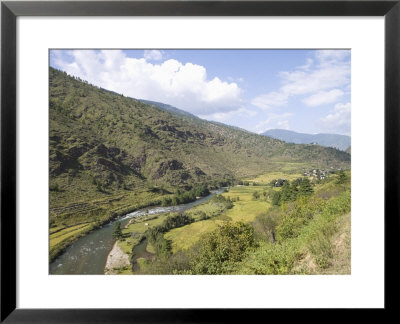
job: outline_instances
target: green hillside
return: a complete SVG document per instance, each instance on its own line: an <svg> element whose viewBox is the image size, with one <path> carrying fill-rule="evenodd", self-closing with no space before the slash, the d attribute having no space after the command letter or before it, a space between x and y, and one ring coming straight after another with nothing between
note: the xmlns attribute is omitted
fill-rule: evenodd
<svg viewBox="0 0 400 324"><path fill-rule="evenodd" d="M89 84L69 76L63 72L50 68L49 74L50 108L49 161L50 187L50 224L52 232L81 224L96 226L116 216L138 208L161 203L162 197L187 190L198 184L217 186L240 179L276 170L295 171L312 168L350 168L350 154L334 149L310 145L295 145L220 124L208 122L199 118L167 111Z"/></svg>

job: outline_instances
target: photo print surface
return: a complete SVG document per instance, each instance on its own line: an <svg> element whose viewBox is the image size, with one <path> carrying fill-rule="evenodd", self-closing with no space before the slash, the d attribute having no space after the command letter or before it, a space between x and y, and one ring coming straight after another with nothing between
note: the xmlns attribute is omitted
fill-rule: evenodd
<svg viewBox="0 0 400 324"><path fill-rule="evenodd" d="M49 274L163 275L232 274L242 275L351 274L351 253L351 51L342 49L323 50L230 49L218 50L150 49L120 50L54 49L49 51L49 202Z"/></svg>

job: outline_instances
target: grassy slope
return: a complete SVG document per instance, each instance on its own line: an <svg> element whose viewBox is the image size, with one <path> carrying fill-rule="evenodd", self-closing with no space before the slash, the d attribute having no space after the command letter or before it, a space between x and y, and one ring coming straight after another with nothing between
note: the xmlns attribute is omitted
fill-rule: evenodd
<svg viewBox="0 0 400 324"><path fill-rule="evenodd" d="M350 167L350 158L348 154L332 149L309 145L293 145L226 126L187 116L177 115L143 103L93 86L50 68L50 139L49 144L50 190L50 223L51 231L83 223L100 224L118 215L149 205L159 204L161 196L178 188L188 188L196 183L205 182L211 184L225 179L249 177L286 167L293 169L316 167ZM65 242L71 242L74 236ZM56 246L52 240L51 247Z"/></svg>
<svg viewBox="0 0 400 324"><path fill-rule="evenodd" d="M323 199L320 212L315 213L308 224L298 227L298 235L292 238L285 239L272 244L268 241L261 241L258 248L253 251L236 267L235 274L350 274L351 258L351 238L350 227L351 221L350 206L350 174L346 173L349 178L345 184L339 185L332 181L317 186L313 197Z"/></svg>

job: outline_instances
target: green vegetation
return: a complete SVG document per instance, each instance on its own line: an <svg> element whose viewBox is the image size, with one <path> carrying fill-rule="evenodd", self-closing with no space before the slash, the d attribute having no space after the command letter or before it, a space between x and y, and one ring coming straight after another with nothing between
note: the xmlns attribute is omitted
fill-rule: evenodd
<svg viewBox="0 0 400 324"><path fill-rule="evenodd" d="M182 192L179 188L177 193L171 197L164 197L162 201L162 206L176 206L176 205L188 203L196 200L197 197L201 197L206 196L210 194L210 192L207 186L208 185L203 184L202 185L198 185L186 192Z"/></svg>
<svg viewBox="0 0 400 324"><path fill-rule="evenodd" d="M294 201L299 197L304 196L310 196L313 192L313 188L311 183L308 178L298 178L291 183L290 181L285 181L282 186L282 190L273 192L272 200L272 204L276 206L280 205L285 202Z"/></svg>
<svg viewBox="0 0 400 324"><path fill-rule="evenodd" d="M339 170L338 176L336 182L338 184L342 184L346 182L347 178L347 177L344 171L342 169L340 172Z"/></svg>
<svg viewBox="0 0 400 324"><path fill-rule="evenodd" d="M240 262L243 258L247 250L255 246L254 231L251 225L240 222L234 223L228 222L220 226L219 226L217 230L202 237L196 247L196 252L190 261L190 267L193 274L220 274L228 272L235 262Z"/></svg>
<svg viewBox="0 0 400 324"><path fill-rule="evenodd" d="M301 187L303 179L292 181L292 185L305 190L298 190L295 200L282 201L281 206L272 206L268 197L270 193L283 191L284 187L271 189L268 185L262 186L236 186L206 203L186 212L188 216L196 214L187 221L174 221L168 216L152 235L147 238L156 246L154 256L140 262L140 273L149 274L304 274L327 273L350 273L350 175L347 171L345 183L338 183L339 176L335 175L323 183L315 185L312 191L309 190L309 182L305 181ZM266 194L255 199L254 192L265 190ZM201 213L213 215L205 220L200 217ZM218 208L216 202L225 202L225 208ZM185 219L184 214L180 214L179 219ZM229 198L239 196L239 200Z"/></svg>
<svg viewBox="0 0 400 324"><path fill-rule="evenodd" d="M116 222L115 224L114 222L113 230L112 234L113 238L117 239L121 239L123 235L122 232L121 228L121 224L120 222Z"/></svg>

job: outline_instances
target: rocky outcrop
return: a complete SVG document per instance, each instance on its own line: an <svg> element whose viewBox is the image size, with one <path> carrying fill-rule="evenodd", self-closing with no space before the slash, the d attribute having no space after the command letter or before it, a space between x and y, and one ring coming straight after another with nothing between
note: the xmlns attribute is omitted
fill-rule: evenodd
<svg viewBox="0 0 400 324"><path fill-rule="evenodd" d="M156 172L154 173L152 177L154 180L158 179L162 177L170 170L179 170L183 169L183 164L180 162L176 160L168 160L170 161L165 161L160 163L158 168Z"/></svg>

